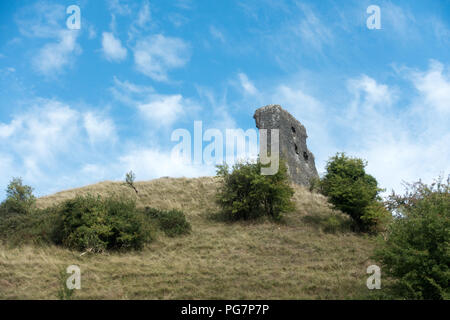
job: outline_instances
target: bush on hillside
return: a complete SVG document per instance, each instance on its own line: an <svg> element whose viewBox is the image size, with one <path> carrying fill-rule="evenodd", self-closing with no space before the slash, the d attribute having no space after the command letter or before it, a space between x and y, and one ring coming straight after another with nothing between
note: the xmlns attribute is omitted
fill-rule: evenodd
<svg viewBox="0 0 450 320"><path fill-rule="evenodd" d="M138 214L134 200L111 197L105 198L88 195L86 196L78 196L73 199L67 200L60 206L61 224L61 243L65 246L76 249L81 250L89 249L97 252L107 249L138 249L142 248L143 244L151 238L150 230L147 226L143 216Z"/></svg>
<svg viewBox="0 0 450 320"><path fill-rule="evenodd" d="M277 173L273 175L261 175L261 164L259 160L255 163L249 162L234 163L231 173L227 164L217 166L217 176L221 178L222 182L218 190L217 201L223 212L229 219L236 220L242 219L247 220L257 218L264 215L268 216L274 219L280 219L283 213L293 210L293 204L291 200L294 192L289 183L287 172L287 168L284 161L280 161L279 169Z"/></svg>
<svg viewBox="0 0 450 320"><path fill-rule="evenodd" d="M172 237L185 234L189 234L191 230L191 224L187 220L184 213L179 210L167 210L169 211L155 209L148 207L145 210L146 214L152 218L157 220L158 224L160 228L167 236Z"/></svg>
<svg viewBox="0 0 450 320"><path fill-rule="evenodd" d="M326 173L320 182L320 190L336 208L350 215L356 224L357 229L364 231L378 231L390 220L390 214L380 202L379 192L383 191L378 186L376 179L365 172L366 162L361 159L348 157L343 153L337 153L334 157L330 158L326 166Z"/></svg>
<svg viewBox="0 0 450 320"><path fill-rule="evenodd" d="M32 187L24 185L21 178L13 178L6 189L6 199L0 205L0 240L11 245L18 245L28 243L38 244L39 243L51 243L55 235L56 213L51 208L44 210L40 210L35 207L35 200Z"/></svg>
<svg viewBox="0 0 450 320"><path fill-rule="evenodd" d="M429 186L420 182L407 186L407 192L403 196L393 193L389 198L390 207L399 214L390 226L387 240L376 250L375 257L382 265L382 271L396 280L393 290L396 295L402 298L421 299L450 299L450 175L445 184L440 179Z"/></svg>
<svg viewBox="0 0 450 320"><path fill-rule="evenodd" d="M58 218L59 216L55 206L47 209L36 209L32 210L27 214L18 214L14 212L9 212L5 211L0 214L0 240L5 243L15 246L26 244L50 244L55 242L59 238L57 226L59 225Z"/></svg>

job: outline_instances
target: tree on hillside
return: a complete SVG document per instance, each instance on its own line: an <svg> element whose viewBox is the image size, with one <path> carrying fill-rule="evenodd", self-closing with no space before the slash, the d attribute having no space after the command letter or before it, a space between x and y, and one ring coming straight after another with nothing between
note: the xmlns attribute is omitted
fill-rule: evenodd
<svg viewBox="0 0 450 320"><path fill-rule="evenodd" d="M127 174L126 172L125 183L129 186L138 194L138 191L134 184L135 179L136 177L132 170L128 172Z"/></svg>
<svg viewBox="0 0 450 320"><path fill-rule="evenodd" d="M360 231L375 231L389 219L391 215L385 208L382 203L379 194L383 189L378 188L377 180L372 176L366 173L365 168L368 163L361 159L348 157L343 153L338 153L329 159L326 166L326 173L319 183L321 191L335 207L345 213L349 214Z"/></svg>
<svg viewBox="0 0 450 320"><path fill-rule="evenodd" d="M36 200L33 194L33 188L27 185L24 185L22 179L16 177L11 180L6 190L6 199L3 204L7 211L12 213L16 213L23 214L29 213Z"/></svg>

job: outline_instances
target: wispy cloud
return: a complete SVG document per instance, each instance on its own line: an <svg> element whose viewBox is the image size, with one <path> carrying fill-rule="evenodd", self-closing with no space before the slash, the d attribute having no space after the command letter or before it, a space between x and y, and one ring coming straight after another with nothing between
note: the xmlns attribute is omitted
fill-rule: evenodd
<svg viewBox="0 0 450 320"><path fill-rule="evenodd" d="M81 53L81 49L77 42L78 32L73 30L61 30L57 42L52 42L47 44L42 48L38 52L33 58L32 63L36 71L48 76L54 76L62 72L66 66L72 66L74 62L74 57Z"/></svg>
<svg viewBox="0 0 450 320"><path fill-rule="evenodd" d="M242 87L247 94L254 95L258 93L258 91L252 82L250 81L245 73L239 73L238 76Z"/></svg>
<svg viewBox="0 0 450 320"><path fill-rule="evenodd" d="M84 127L88 135L89 140L92 145L97 143L104 142L114 143L117 139L117 137L115 125L111 118L104 117L98 113L90 112L86 112L83 116L83 121Z"/></svg>
<svg viewBox="0 0 450 320"><path fill-rule="evenodd" d="M114 86L110 89L115 99L135 109L139 113L141 118L151 123L152 130L164 127L169 127L187 113L194 108L193 103L179 94L158 94L152 87L139 85L126 81L121 81L115 77L114 82Z"/></svg>
<svg viewBox="0 0 450 320"><path fill-rule="evenodd" d="M139 10L138 17L136 21L137 25L140 27L144 27L149 22L151 18L151 14L150 5L149 1L144 1L140 9Z"/></svg>
<svg viewBox="0 0 450 320"><path fill-rule="evenodd" d="M129 3L125 0L108 0L108 6L111 12L113 12L115 14L124 15L128 15L132 13L132 9Z"/></svg>
<svg viewBox="0 0 450 320"><path fill-rule="evenodd" d="M80 54L83 51L77 41L79 34L79 30L69 30L65 28L65 7L61 5L47 3L39 0L32 5L22 8L17 14L15 18L17 24L20 32L23 36L31 38L52 39L52 41L46 44L32 55L32 64L35 70L44 75L52 77L62 72L66 66L70 66L74 64L75 56Z"/></svg>
<svg viewBox="0 0 450 320"><path fill-rule="evenodd" d="M389 34L395 34L397 39L399 34L403 39L408 39L417 37L421 34L418 31L416 24L417 24L416 19L413 13L405 6L399 6L392 3L393 2L387 2L383 3L381 12L382 18L382 29L390 30Z"/></svg>
<svg viewBox="0 0 450 320"><path fill-rule="evenodd" d="M182 67L190 60L190 52L189 45L183 40L179 38L167 37L161 34L157 34L138 40L134 48L134 59L137 71L142 73L156 81L167 81L168 77L167 72L172 69Z"/></svg>
<svg viewBox="0 0 450 320"><path fill-rule="evenodd" d="M430 63L430 69L424 72L416 71L411 73L412 80L416 88L419 92L424 104L433 109L441 113L445 113L450 114L450 71L444 72L444 65L437 61L432 60Z"/></svg>
<svg viewBox="0 0 450 320"><path fill-rule="evenodd" d="M107 32L103 32L102 37L102 50L105 57L110 61L121 61L125 59L127 55L127 50L126 48L122 46L120 39L116 38L112 33Z"/></svg>
<svg viewBox="0 0 450 320"><path fill-rule="evenodd" d="M319 18L313 10L309 6L299 3L298 5L302 12L304 17L300 22L296 28L295 26L294 32L299 35L302 41L307 45L311 46L318 51L322 51L322 48L333 41L333 36L331 31L327 25L322 21Z"/></svg>
<svg viewBox="0 0 450 320"><path fill-rule="evenodd" d="M214 38L222 42L223 43L227 42L226 41L224 36L223 33L214 26L211 25L209 29L210 33L212 36Z"/></svg>

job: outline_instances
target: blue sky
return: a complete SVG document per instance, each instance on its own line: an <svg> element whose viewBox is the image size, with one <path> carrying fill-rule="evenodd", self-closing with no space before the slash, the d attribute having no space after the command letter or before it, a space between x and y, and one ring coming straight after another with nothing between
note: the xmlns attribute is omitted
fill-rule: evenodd
<svg viewBox="0 0 450 320"><path fill-rule="evenodd" d="M5 187L12 176L19 176L34 187L37 196L104 180L123 180L126 171L133 170L140 181L165 176L192 176L214 175L214 165L180 163L170 156L175 143L170 136L177 127L193 131L194 120L202 120L204 129L256 128L252 115L256 109L267 104L280 104L305 125L308 133L308 146L315 156L317 169L322 173L327 159L339 151L368 160L368 171L376 177L382 187L400 191L402 180L414 181L420 178L428 183L438 176L450 174L450 1L329 1L235 0L199 1L189 0L167 1L72 0L68 1L2 1L0 7L0 185ZM81 30L71 30L66 27L66 7L77 4L81 10ZM366 8L376 4L381 10L381 29L368 29Z"/></svg>

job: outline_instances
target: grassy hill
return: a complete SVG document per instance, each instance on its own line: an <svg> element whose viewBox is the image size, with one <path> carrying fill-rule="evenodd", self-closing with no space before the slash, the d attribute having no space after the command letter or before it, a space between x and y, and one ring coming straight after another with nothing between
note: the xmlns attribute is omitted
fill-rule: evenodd
<svg viewBox="0 0 450 320"><path fill-rule="evenodd" d="M331 216L343 221L348 217L331 209L323 196L311 193L302 187L294 186L296 211L286 215L281 224L268 221L228 223L212 218L217 209L214 199L217 182L213 176L193 179L179 178L163 178L145 182L136 182L139 195L120 182L104 182L82 188L64 191L37 200L38 207L45 207L72 197L76 194L90 193L95 194L126 193L137 198L138 207L149 206L161 209L177 208L183 210L192 225L191 235L174 238L169 238L161 234L141 251L124 253L86 254L57 247L39 247L27 246L16 248L0 247L0 299L56 299L68 275L60 276L67 266L74 264L81 267L81 290L76 290L73 299L94 299L348 299L360 297L368 293L366 267L371 264L369 260L374 244L370 237L355 234L349 231L325 232L324 223Z"/></svg>

